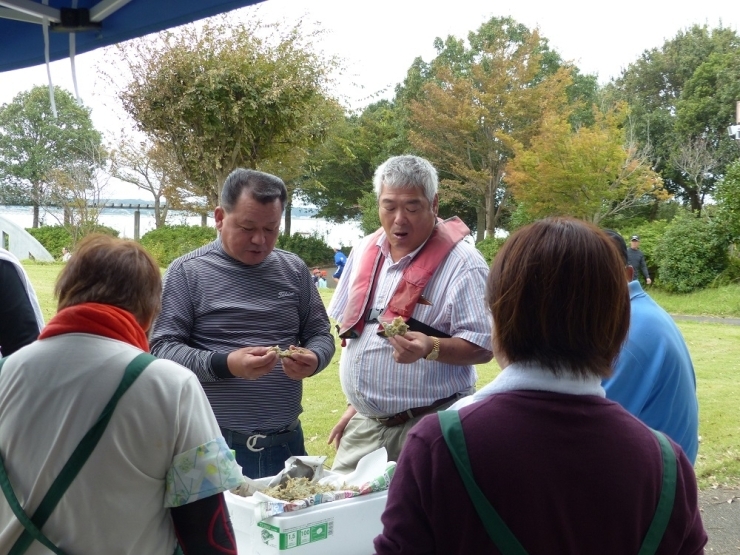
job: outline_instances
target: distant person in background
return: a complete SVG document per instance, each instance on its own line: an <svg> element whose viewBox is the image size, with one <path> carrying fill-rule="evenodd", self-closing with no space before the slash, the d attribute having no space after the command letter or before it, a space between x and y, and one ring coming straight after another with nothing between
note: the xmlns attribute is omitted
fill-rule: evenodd
<svg viewBox="0 0 740 555"><path fill-rule="evenodd" d="M66 247L63 247L62 252L62 261L64 262L68 262L71 257L71 254Z"/></svg>
<svg viewBox="0 0 740 555"><path fill-rule="evenodd" d="M44 325L42 314L35 292L29 279L19 260L7 250L0 248L0 354L4 357L35 341Z"/></svg>
<svg viewBox="0 0 740 555"><path fill-rule="evenodd" d="M327 288L327 278L326 280L327 272L325 271L321 271L319 277L318 282L317 284L318 288Z"/></svg>
<svg viewBox="0 0 740 555"><path fill-rule="evenodd" d="M627 249L628 263L634 270L634 274L632 279L637 280L638 277L638 273L642 273L648 285L652 283L648 270L643 252L639 249L640 239L638 235L632 235L630 242L630 247Z"/></svg>
<svg viewBox="0 0 740 555"><path fill-rule="evenodd" d="M602 382L608 398L620 403L623 407L650 427L663 432L681 446L693 465L696 460L698 449L698 405L695 372L686 343L671 316L646 294L637 280L633 280L634 271L628 260L629 249L620 234L610 230L606 230L627 265L625 272L630 294L631 316L629 333L616 362L612 376Z"/></svg>
<svg viewBox="0 0 740 555"><path fill-rule="evenodd" d="M337 282L342 275L347 259L346 255L341 251L340 247L334 247L335 254L334 257L334 261L337 268L335 272L332 276Z"/></svg>
<svg viewBox="0 0 740 555"><path fill-rule="evenodd" d="M318 268L314 268L312 271L312 279L314 284L318 287L320 276L321 278L321 272Z"/></svg>

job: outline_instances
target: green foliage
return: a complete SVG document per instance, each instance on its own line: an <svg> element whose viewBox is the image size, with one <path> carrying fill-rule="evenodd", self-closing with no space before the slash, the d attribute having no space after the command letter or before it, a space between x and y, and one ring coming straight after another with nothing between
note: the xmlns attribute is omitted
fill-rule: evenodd
<svg viewBox="0 0 740 555"><path fill-rule="evenodd" d="M660 275L660 269L657 261L657 257L659 246L670 223L665 220L657 220L650 222L643 222L639 225L635 226L617 228L629 246L631 235L638 235L640 238L640 250L644 253L649 274L653 280L659 279ZM635 274L640 280L644 279L637 269L635 269Z"/></svg>
<svg viewBox="0 0 740 555"><path fill-rule="evenodd" d="M26 231L39 241L55 259L61 259L62 255L62 248L65 247L72 251L73 249L73 239L69 229L63 226L44 226L37 228L27 228ZM119 237L119 232L111 227L100 225L91 228L87 234L100 233L115 237ZM78 240L83 237L78 237Z"/></svg>
<svg viewBox="0 0 740 555"><path fill-rule="evenodd" d="M729 256L727 266L715 279L712 283L712 287L719 287L726 286L731 284L740 283L740 256L735 255Z"/></svg>
<svg viewBox="0 0 740 555"><path fill-rule="evenodd" d="M658 245L656 254L660 273L660 285L670 292L686 293L708 286L727 266L727 243L714 222L706 218L698 218L688 214L682 214L671 222Z"/></svg>
<svg viewBox="0 0 740 555"><path fill-rule="evenodd" d="M374 192L367 192L360 198L361 216L360 226L364 234L369 234L381 227L376 196Z"/></svg>
<svg viewBox="0 0 740 555"><path fill-rule="evenodd" d="M315 168L306 184L301 187L300 197L319 208L319 216L331 221L340 222L355 218L360 215L362 209L360 201L364 193L372 192L372 179L376 168L390 156L407 152L403 136L402 117L397 107L385 99L366 107L360 115L348 116L336 124L326 141L313 150L311 162Z"/></svg>
<svg viewBox="0 0 740 555"><path fill-rule="evenodd" d="M325 134L325 123L322 119L330 75L335 64L312 47L311 36L305 36L300 24L267 26L253 19L248 25L234 23L232 19L221 17L117 46L130 79L119 95L127 112L145 133L168 143L174 150L182 169L196 196L205 196L211 207L217 205L224 178L236 167L255 168L271 158L280 158L292 150L314 146Z"/></svg>
<svg viewBox="0 0 740 555"><path fill-rule="evenodd" d="M718 208L717 216L720 224L728 235L730 241L736 244L740 243L740 159L734 162L729 168L724 178L718 185L715 198L717 202Z"/></svg>
<svg viewBox="0 0 740 555"><path fill-rule="evenodd" d="M213 241L216 237L216 229L209 227L178 225L170 226L168 225L148 232L141 238L140 242L162 267L168 266L173 260Z"/></svg>
<svg viewBox="0 0 740 555"><path fill-rule="evenodd" d="M58 87L54 87L54 97L58 116L52 114L48 88L44 86L37 86L19 94L10 103L0 106L0 182L4 183L0 190L0 201L27 202L34 206L34 227L38 227L39 206L46 205L51 173L82 167L91 170L100 164L97 155L100 151L101 135L93 126L89 109L77 103L72 94Z"/></svg>
<svg viewBox="0 0 740 555"><path fill-rule="evenodd" d="M278 237L277 248L292 252L300 256L309 267L330 265L333 263L334 251L323 239L314 235L308 236L297 233L289 236L282 234Z"/></svg>
<svg viewBox="0 0 740 555"><path fill-rule="evenodd" d="M482 241L479 241L475 246L481 253L489 265L491 265L494 258L497 253L506 240L505 238L488 237Z"/></svg>
<svg viewBox="0 0 740 555"><path fill-rule="evenodd" d="M725 129L734 118L735 101L740 93L740 39L736 31L727 27L710 28L706 25L695 25L680 32L661 47L645 51L636 62L632 63L617 81L613 90L617 97L628 101L631 108L632 131L642 146L649 146L655 170L663 177L665 188L692 207L697 213L701 208L705 197L712 194L717 178L724 173L726 165L737 156Z"/></svg>

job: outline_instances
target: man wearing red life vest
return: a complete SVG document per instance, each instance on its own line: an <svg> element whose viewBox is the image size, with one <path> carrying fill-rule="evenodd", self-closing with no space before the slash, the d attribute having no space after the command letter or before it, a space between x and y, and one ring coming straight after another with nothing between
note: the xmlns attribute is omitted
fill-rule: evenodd
<svg viewBox="0 0 740 555"><path fill-rule="evenodd" d="M445 221L438 218L437 172L424 158L408 155L390 158L375 171L374 187L378 200L381 229L363 239L350 255L328 310L330 316L337 320L343 347L340 363L340 378L349 407L329 435L337 450L333 470L344 473L353 470L361 457L382 446L388 450L389 460L396 460L409 430L422 416L448 407L459 397L472 393L477 376L473 365L488 362L492 357L490 342L491 324L483 302L488 267L480 253L462 239L470 232L458 217ZM382 323L388 323L399 316L410 326L407 333L388 338L383 335Z"/></svg>

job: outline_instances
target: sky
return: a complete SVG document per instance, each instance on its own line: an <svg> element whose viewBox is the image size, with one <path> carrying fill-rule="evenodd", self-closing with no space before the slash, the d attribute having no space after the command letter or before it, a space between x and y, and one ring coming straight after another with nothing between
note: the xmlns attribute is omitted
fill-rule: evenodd
<svg viewBox="0 0 740 555"><path fill-rule="evenodd" d="M462 38L492 17L510 16L531 29L536 27L563 59L575 63L583 73L596 74L602 84L615 77L646 50L659 47L691 24L707 24L713 28L721 25L738 31L740 27L740 10L736 0L667 1L663 0L625 0L599 4L591 0L502 0L494 1L472 0L374 0L365 4L343 0L268 0L258 5L238 10L233 18L249 18L256 14L264 21L292 20L299 17L325 31L318 45L326 54L341 57L346 68L338 83L337 93L353 108L359 108L379 98L391 98L396 84L402 82L409 67L418 55L429 62L434 56L433 40L451 34ZM94 124L111 140L130 124L126 121L115 95L97 75L97 68L106 61L103 53L99 51L76 56L78 90L83 102L91 108ZM44 65L0 74L0 105L11 101L15 95L34 86L49 84ZM72 74L69 59L51 63L52 82L73 92ZM127 198L133 190L120 186L114 195L118 198Z"/></svg>

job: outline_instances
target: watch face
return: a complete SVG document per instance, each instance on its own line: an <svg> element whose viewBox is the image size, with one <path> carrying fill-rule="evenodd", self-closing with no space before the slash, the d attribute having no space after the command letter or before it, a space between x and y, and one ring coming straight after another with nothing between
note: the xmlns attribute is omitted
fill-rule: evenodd
<svg viewBox="0 0 740 555"><path fill-rule="evenodd" d="M433 351L428 354L430 355L427 355L426 360L433 361L437 359L438 357L438 352L437 350L433 350Z"/></svg>

